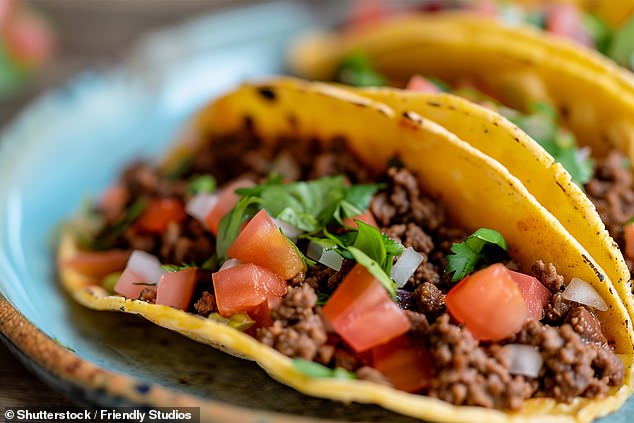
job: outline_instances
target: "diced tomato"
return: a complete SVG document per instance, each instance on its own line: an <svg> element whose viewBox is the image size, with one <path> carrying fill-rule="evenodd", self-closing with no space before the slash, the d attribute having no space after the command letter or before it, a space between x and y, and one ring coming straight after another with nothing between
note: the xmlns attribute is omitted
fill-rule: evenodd
<svg viewBox="0 0 634 423"><path fill-rule="evenodd" d="M119 210L124 208L126 203L128 199L128 191L122 186L117 184L109 187L101 196L99 199L99 208L102 210Z"/></svg>
<svg viewBox="0 0 634 423"><path fill-rule="evenodd" d="M625 246L625 256L630 259L634 261L634 223L629 223L624 226Z"/></svg>
<svg viewBox="0 0 634 423"><path fill-rule="evenodd" d="M527 304L518 286L514 281L509 270L503 264L497 263L479 271L467 277L457 284L446 296L445 300L447 308L454 319L464 324L476 339L497 341L512 335L521 329L529 315Z"/></svg>
<svg viewBox="0 0 634 423"><path fill-rule="evenodd" d="M372 349L372 359L373 367L377 369L397 389L409 392L416 392L430 385L433 377L432 367L430 357L422 338L416 338L411 335L405 334Z"/></svg>
<svg viewBox="0 0 634 423"><path fill-rule="evenodd" d="M324 306L322 313L334 329L356 352L361 352L386 342L408 331L411 325L404 313L391 298L383 286L362 266L357 264L344 279Z"/></svg>
<svg viewBox="0 0 634 423"><path fill-rule="evenodd" d="M407 85L406 89L411 91L427 93L440 93L441 91L435 84L427 79L420 75L416 74L416 75L412 76Z"/></svg>
<svg viewBox="0 0 634 423"><path fill-rule="evenodd" d="M305 264L295 247L280 231L266 211L262 209L249 221L227 252L227 256L235 258L245 263L253 263L266 267L286 279L290 279L305 270Z"/></svg>
<svg viewBox="0 0 634 423"><path fill-rule="evenodd" d="M593 47L594 43L591 37L582 26L581 13L575 4L555 4L550 7L546 17L545 26L546 30L554 34L562 36L586 46Z"/></svg>
<svg viewBox="0 0 634 423"><path fill-rule="evenodd" d="M248 312L249 317L255 321L255 324L251 327L254 329L271 326L273 322L271 315L271 311L274 307L278 305L281 300L281 297L275 296L269 296L266 301L263 302L252 310Z"/></svg>
<svg viewBox="0 0 634 423"><path fill-rule="evenodd" d="M343 225L354 228L358 228L358 224L354 220L359 220L363 222L376 228L378 228L378 225L372 214L370 210L366 210L366 211L359 215L345 218L342 221Z"/></svg>
<svg viewBox="0 0 634 423"><path fill-rule="evenodd" d="M111 273L123 270L131 254L130 250L115 249L104 251L81 251L69 258L63 261L62 265L73 269L84 275L98 278L102 278Z"/></svg>
<svg viewBox="0 0 634 423"><path fill-rule="evenodd" d="M3 26L2 33L5 44L11 55L15 58L23 65L29 67L39 66L46 62L52 55L55 49L55 41L52 32L46 22L39 16L25 8L18 7ZM8 0L3 3L10 3Z"/></svg>
<svg viewBox="0 0 634 423"><path fill-rule="evenodd" d="M211 232L215 235L217 235L220 222L225 215L228 214L241 197L234 191L240 188L246 188L255 185L252 181L245 179L240 179L229 184L223 188L214 207L210 210L209 214L205 217L205 223Z"/></svg>
<svg viewBox="0 0 634 423"><path fill-rule="evenodd" d="M184 208L183 203L179 200L175 198L158 198L152 200L144 211L135 223L136 229L142 232L157 234L162 234L171 222L180 223L187 217Z"/></svg>
<svg viewBox="0 0 634 423"><path fill-rule="evenodd" d="M157 286L156 304L161 304L177 308L186 311L189 307L196 285L198 272L196 267L191 267L179 271L171 272L167 272L161 276Z"/></svg>
<svg viewBox="0 0 634 423"><path fill-rule="evenodd" d="M266 268L251 263L240 265L216 272L212 276L216 301L220 314L227 317L237 313L248 313L263 303L275 297L281 297L287 293L287 286L285 280L277 274Z"/></svg>
<svg viewBox="0 0 634 423"><path fill-rule="evenodd" d="M143 289L147 287L147 283L152 283L140 272L135 271L127 267L122 273L114 287L114 292L123 296L129 299L137 299Z"/></svg>
<svg viewBox="0 0 634 423"><path fill-rule="evenodd" d="M512 278L519 288L527 304L529 315L530 318L540 320L543 318L544 308L550 303L552 296L551 292L535 277L525 274L509 270Z"/></svg>

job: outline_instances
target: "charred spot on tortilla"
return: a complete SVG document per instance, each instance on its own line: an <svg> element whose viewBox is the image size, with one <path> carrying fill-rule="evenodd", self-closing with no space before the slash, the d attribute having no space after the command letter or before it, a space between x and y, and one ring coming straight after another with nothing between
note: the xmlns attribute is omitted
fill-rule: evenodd
<svg viewBox="0 0 634 423"><path fill-rule="evenodd" d="M291 129L297 129L298 127L298 122L297 118L294 114L290 113L287 116L287 121Z"/></svg>
<svg viewBox="0 0 634 423"><path fill-rule="evenodd" d="M603 282L605 279L605 275L601 272L597 268L593 261L587 255L583 254L582 253L582 257L583 261L589 265L595 273L599 281Z"/></svg>
<svg viewBox="0 0 634 423"><path fill-rule="evenodd" d="M436 102L432 102L428 101L427 104L432 107L441 108L442 106L441 104Z"/></svg>
<svg viewBox="0 0 634 423"><path fill-rule="evenodd" d="M272 87L261 86L256 89L259 95L266 100L270 102L275 102L277 98L277 95L275 91Z"/></svg>

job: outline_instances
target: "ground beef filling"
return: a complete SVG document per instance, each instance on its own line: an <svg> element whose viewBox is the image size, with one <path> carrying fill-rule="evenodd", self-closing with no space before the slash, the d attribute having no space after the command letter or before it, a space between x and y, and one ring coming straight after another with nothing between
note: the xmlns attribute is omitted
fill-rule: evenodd
<svg viewBox="0 0 634 423"><path fill-rule="evenodd" d="M623 365L610 348L597 319L590 310L562 299L564 280L553 265L537 262L532 273L554 294L542 322L531 321L510 341L538 347L545 364L538 379L510 374L509 350L502 343L495 344L478 341L452 319L445 309L445 294L453 285L443 271L452 242L461 242L467 234L447 222L443 204L421 192L417 177L400 166L391 167L381 176L372 174L348 153L342 140L334 140L328 149L314 142L308 144L284 140L273 146L262 145L247 127L244 133L211 142L195 154L187 170L169 178L161 177L158 171L140 162L129 167L120 181L121 201L101 206L99 211L109 225L96 239L105 248L136 248L157 255L163 263L202 263L215 253L215 241L197 220L188 217L180 224L172 224L161 236L138 233L132 225L118 234L112 228L118 227L139 198L173 197L187 200L186 180L195 175L212 173L220 185L237 178L247 177L258 183L279 166L283 167L290 179L306 179L344 173L353 184L379 180L386 186L373 197L370 209L382 232L421 253L423 261L404 287L398 291L398 301L412 325L410 335L424 338L433 364L434 381L420 393L456 404L506 409L518 409L526 398L536 395L547 395L561 401L569 401L576 396L601 397L612 387L622 383L624 375ZM271 310L271 324L249 332L260 341L286 355L346 369L355 373L358 378L389 385L384 376L372 367L367 355L355 354L327 325L321 314L321 304L336 289L355 263L347 259L339 272L318 264L289 282L288 294ZM627 181L624 175L611 168L597 174L602 178L591 182L592 194L604 202L606 210L620 202L630 204L634 212L634 203L623 190L613 195L605 180ZM189 311L205 316L217 311L214 294L208 278L201 278ZM141 294L143 300L153 302L157 291L150 286ZM622 213L614 218L621 218L630 211L621 204Z"/></svg>
<svg viewBox="0 0 634 423"><path fill-rule="evenodd" d="M625 252L625 243L624 226L627 221L634 217L634 184L631 163L622 153L613 150L606 157L597 160L593 179L585 185L586 193L595 206L610 235L615 239L621 250ZM634 259L625 256L632 278L634 278Z"/></svg>

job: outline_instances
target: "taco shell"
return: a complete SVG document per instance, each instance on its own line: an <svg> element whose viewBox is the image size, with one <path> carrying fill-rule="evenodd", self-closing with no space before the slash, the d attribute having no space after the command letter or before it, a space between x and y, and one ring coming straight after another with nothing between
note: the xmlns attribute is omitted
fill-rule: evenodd
<svg viewBox="0 0 634 423"><path fill-rule="evenodd" d="M331 85L305 82L291 79L277 79L255 84L247 84L217 100L200 112L192 122L194 130L202 138L240 131L247 118L263 142L271 142L286 134L302 140L317 139L323 142L336 137L344 137L355 154L369 167L380 169L396 155L418 176L429 193L442 199L454 213L451 218L468 230L486 226L500 231L513 247L510 253L524 271L537 259L555 263L560 273L568 278L575 276L588 281L609 304L608 311L597 313L606 337L615 343L616 352L624 361L626 372L625 384L613 390L603 399L577 398L570 403L559 403L549 398L528 399L521 410L512 413L475 407L457 406L429 397L409 394L365 381L307 377L295 368L292 360L248 335L218 322L168 307L108 294L96 281L60 264L75 253L77 247L71 231L65 231L59 250L60 275L64 286L78 302L92 309L118 311L140 315L154 323L233 354L256 362L275 379L308 395L348 402L372 403L393 411L422 419L438 421L589 421L619 408L631 393L634 336L626 309L605 272L592 257L505 167L416 110L391 106Z"/></svg>

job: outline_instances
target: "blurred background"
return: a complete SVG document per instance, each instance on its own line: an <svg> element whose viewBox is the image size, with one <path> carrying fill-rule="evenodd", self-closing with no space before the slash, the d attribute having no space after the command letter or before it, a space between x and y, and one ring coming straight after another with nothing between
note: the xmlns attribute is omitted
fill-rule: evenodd
<svg viewBox="0 0 634 423"><path fill-rule="evenodd" d="M0 130L4 128L29 102L48 89L61 85L83 70L108 70L126 57L144 34L160 28L175 25L203 14L214 13L232 8L263 2L250 0L9 0L0 0ZM52 390L32 375L10 352L4 344L0 341L0 407L30 405L72 405L69 399Z"/></svg>

